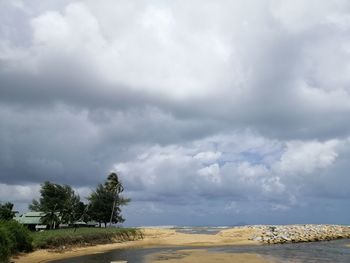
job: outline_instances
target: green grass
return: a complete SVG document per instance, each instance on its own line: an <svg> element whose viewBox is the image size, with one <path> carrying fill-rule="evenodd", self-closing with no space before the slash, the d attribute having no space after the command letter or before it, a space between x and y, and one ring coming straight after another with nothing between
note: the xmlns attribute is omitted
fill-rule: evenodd
<svg viewBox="0 0 350 263"><path fill-rule="evenodd" d="M77 228L76 230L72 229L68 229L48 230L41 232L34 232L31 234L33 239L33 248L42 248L57 249L64 246L84 246L88 245L101 244L113 242L119 242L126 241L135 240L143 238L142 233L139 229L129 228Z"/></svg>

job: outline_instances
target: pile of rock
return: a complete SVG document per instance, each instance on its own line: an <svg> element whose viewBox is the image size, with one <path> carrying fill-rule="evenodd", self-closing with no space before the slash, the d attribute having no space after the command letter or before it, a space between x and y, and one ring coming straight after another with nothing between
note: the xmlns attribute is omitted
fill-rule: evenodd
<svg viewBox="0 0 350 263"><path fill-rule="evenodd" d="M263 243L274 244L286 243L309 242L316 241L331 240L343 238L350 238L350 227L337 225L284 225L286 226L278 225L274 225L272 226L253 226L255 234L251 238L251 240L258 241Z"/></svg>

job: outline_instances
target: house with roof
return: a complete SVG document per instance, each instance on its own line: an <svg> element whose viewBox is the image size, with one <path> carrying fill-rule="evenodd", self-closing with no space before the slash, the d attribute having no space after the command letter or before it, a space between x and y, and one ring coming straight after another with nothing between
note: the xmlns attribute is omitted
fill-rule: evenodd
<svg viewBox="0 0 350 263"><path fill-rule="evenodd" d="M15 220L26 227L31 230L36 230L47 229L48 227L47 225L43 224L42 223L41 219L47 214L43 212L28 212L14 218L14 220Z"/></svg>
<svg viewBox="0 0 350 263"><path fill-rule="evenodd" d="M30 230L35 231L47 229L49 229L48 225L42 223L42 218L47 214L44 212L28 212L18 216L14 217L14 220L25 226ZM59 224L58 226L59 228L76 227L95 227L99 224L98 223L94 221L90 221L86 222L80 220L75 222L71 224Z"/></svg>

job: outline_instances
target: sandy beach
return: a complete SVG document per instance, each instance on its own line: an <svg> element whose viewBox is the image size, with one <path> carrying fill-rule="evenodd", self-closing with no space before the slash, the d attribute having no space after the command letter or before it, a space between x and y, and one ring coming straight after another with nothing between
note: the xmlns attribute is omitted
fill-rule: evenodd
<svg viewBox="0 0 350 263"><path fill-rule="evenodd" d="M216 234L202 234L184 233L178 232L174 229L154 228L146 228L142 229L143 239L134 241L118 242L108 244L80 247L66 247L55 250L38 250L28 254L19 255L11 260L15 263L38 263L49 262L54 260L65 259L96 254L105 253L119 249L144 248L161 248L149 254L145 254L147 262L151 263L174 262L182 263L191 262L231 262L262 263L272 263L277 262L277 258L284 257L284 253L280 254L260 253L261 246L263 242L257 241L257 237L268 235L267 229L274 228L270 226L248 226L244 227L238 227L222 230ZM302 233L300 241L304 236L315 232L320 239L326 232L329 237L337 233L339 229L331 226L323 226L325 227L306 225L302 225L297 229L308 230ZM326 254L321 257L329 258L328 263L339 256L347 255L348 251L344 249L343 254L333 255L332 250L328 245L329 243L309 242L302 244L314 244L315 251L322 250L330 251L330 255ZM275 227L278 230L285 230L290 231L295 230L296 226L290 225L286 226ZM245 245L252 246L257 249L255 252L240 250L240 247ZM223 247L223 246L239 248L235 251L229 250L215 250L216 247ZM346 241L336 248L341 250L345 247L350 246ZM314 259L320 255L311 253L309 258ZM342 238L348 238L348 232L346 228ZM310 251L307 245L303 251L308 252ZM280 236L277 231L275 237ZM284 232L285 235L293 233ZM266 256L268 255L274 256L275 258ZM293 254L289 254L293 259ZM342 263L347 261L341 260ZM298 252L294 256L298 256Z"/></svg>
<svg viewBox="0 0 350 263"><path fill-rule="evenodd" d="M147 229L143 229L144 237L142 240L108 244L85 247L77 247L66 249L62 251L38 250L28 254L24 254L13 258L13 262L18 263L39 263L48 262L54 260L67 258L91 254L103 253L109 251L117 249L128 248L153 247L168 246L191 246L195 247L202 246L214 246L237 245L258 245L258 242L249 240L254 231L253 229L247 228L235 228L224 230L215 235L201 234L191 234L179 233L172 229L145 228ZM187 257L202 257L203 251L199 254L197 253L192 253ZM226 258L228 256L221 255L220 257ZM265 262L263 261L255 261L250 262ZM249 256L253 260L254 256ZM247 263L251 261L243 261ZM188 262L186 261L178 261L181 262ZM247 259L246 254L244 257ZM220 256L216 254L215 256ZM183 260L188 260L184 258Z"/></svg>

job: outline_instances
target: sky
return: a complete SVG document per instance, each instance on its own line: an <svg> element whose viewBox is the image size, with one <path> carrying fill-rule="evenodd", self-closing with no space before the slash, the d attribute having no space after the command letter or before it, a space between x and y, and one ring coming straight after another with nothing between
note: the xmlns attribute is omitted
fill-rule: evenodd
<svg viewBox="0 0 350 263"><path fill-rule="evenodd" d="M148 0L144 1L128 0L79 1L67 0L0 0L0 202L13 201L16 210L26 212L32 199L39 197L40 184L46 181L71 185L83 199L114 170L118 173L125 187L124 195L133 199L122 211L128 226L153 225L211 225L325 223L350 224L350 0L221 0Z"/></svg>

